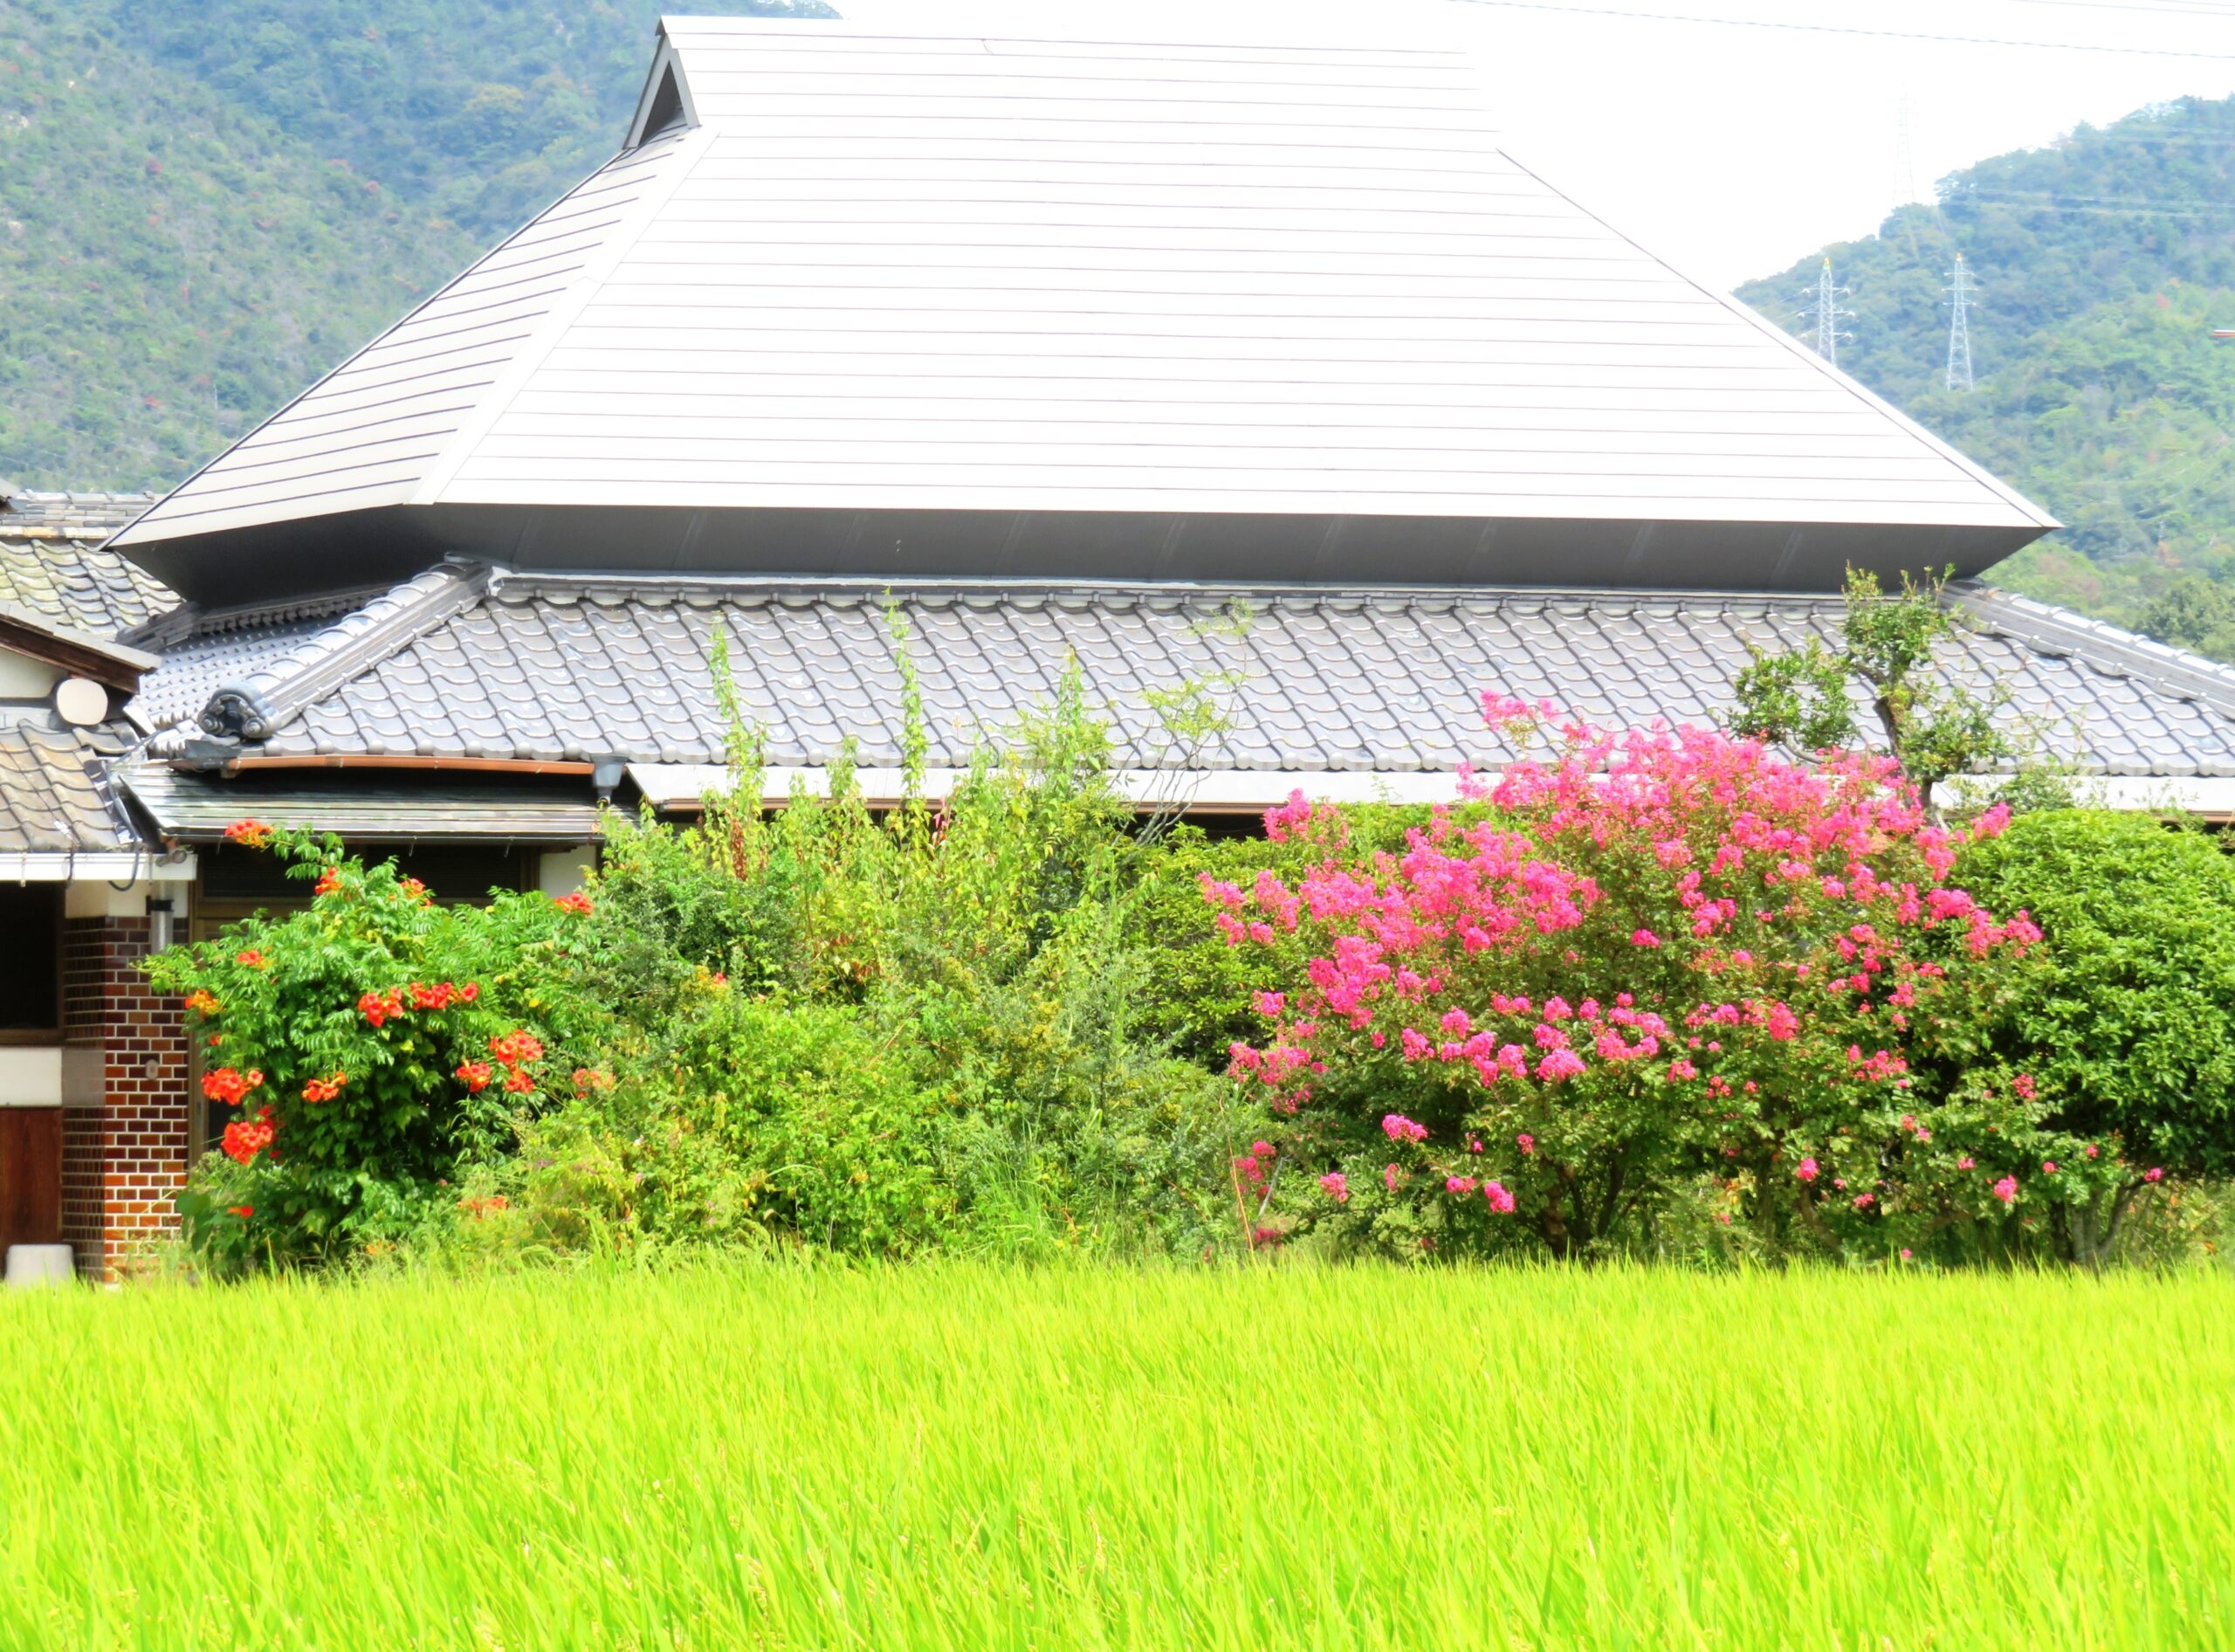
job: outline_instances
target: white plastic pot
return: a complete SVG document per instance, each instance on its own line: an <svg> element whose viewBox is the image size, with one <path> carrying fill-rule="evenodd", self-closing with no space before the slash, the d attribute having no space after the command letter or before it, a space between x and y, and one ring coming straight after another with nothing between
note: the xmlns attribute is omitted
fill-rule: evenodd
<svg viewBox="0 0 2235 1652"><path fill-rule="evenodd" d="M52 1287L67 1284L75 1278L73 1248L67 1244L38 1244L18 1243L8 1248L4 1274L6 1286L13 1288Z"/></svg>

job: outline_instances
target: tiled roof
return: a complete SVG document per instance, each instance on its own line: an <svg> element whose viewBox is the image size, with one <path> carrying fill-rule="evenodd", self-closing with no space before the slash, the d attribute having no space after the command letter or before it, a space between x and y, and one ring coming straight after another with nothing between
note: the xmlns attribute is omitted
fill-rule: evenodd
<svg viewBox="0 0 2235 1652"><path fill-rule="evenodd" d="M14 602L76 630L109 637L148 622L176 605L178 598L155 576L100 547L110 535L153 502L151 496L98 493L9 493L0 488L0 602Z"/></svg>
<svg viewBox="0 0 2235 1652"><path fill-rule="evenodd" d="M196 843L217 843L230 824L248 816L271 825L333 833L352 841L431 843L500 839L519 843L581 843L599 836L598 805L583 785L547 784L528 788L499 783L408 783L400 787L364 787L289 774L222 780L153 763L126 769L120 781L157 824L165 838Z"/></svg>
<svg viewBox="0 0 2235 1652"><path fill-rule="evenodd" d="M922 684L934 765L966 763L974 740L1053 695L1069 657L1110 719L1124 761L1148 767L1176 761L1145 699L1148 692L1234 673L1228 734L1187 761L1218 770L1427 772L1510 755L1481 724L1478 694L1489 689L1553 702L1606 722L1712 721L1726 710L1750 643L1772 650L1837 630L1838 597L1521 589L1027 586L962 581L894 591ZM473 571L454 568L411 583L256 672L230 703L260 705L270 737L242 749L270 755L375 755L689 763L719 761L722 733L707 663L715 627L725 627L744 712L766 726L771 763L814 767L856 736L863 763L897 761L903 691L880 588L839 583L497 575L478 588ZM2235 775L2235 671L2032 602L1971 587L1963 596L1981 622L1941 663L1952 679L2008 697L2004 715L2087 772L2120 775Z"/></svg>
<svg viewBox="0 0 2235 1652"><path fill-rule="evenodd" d="M134 492L21 490L0 484L0 525L31 533L96 542L108 538L155 503L155 495Z"/></svg>
<svg viewBox="0 0 2235 1652"><path fill-rule="evenodd" d="M267 605L205 614L188 608L132 634L132 641L160 654L159 667L142 679L139 692L127 709L147 727L161 729L196 718L222 685L254 676L270 659L285 657L351 615L378 593L356 590L304 602Z"/></svg>
<svg viewBox="0 0 2235 1652"><path fill-rule="evenodd" d="M100 767L125 749L125 732L113 726L90 730L58 730L27 723L0 726L0 853L109 853L131 846L132 839L110 806Z"/></svg>

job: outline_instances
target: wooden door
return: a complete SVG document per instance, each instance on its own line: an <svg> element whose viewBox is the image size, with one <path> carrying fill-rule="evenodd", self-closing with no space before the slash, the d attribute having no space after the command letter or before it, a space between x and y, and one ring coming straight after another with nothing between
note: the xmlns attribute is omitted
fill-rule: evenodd
<svg viewBox="0 0 2235 1652"><path fill-rule="evenodd" d="M12 1243L58 1243L61 1238L63 1120L60 1108L0 1107L0 1257Z"/></svg>

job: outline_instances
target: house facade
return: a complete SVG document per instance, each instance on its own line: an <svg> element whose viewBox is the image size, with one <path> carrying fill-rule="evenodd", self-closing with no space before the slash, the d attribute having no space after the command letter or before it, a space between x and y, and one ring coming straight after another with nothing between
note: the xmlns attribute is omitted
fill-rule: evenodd
<svg viewBox="0 0 2235 1652"><path fill-rule="evenodd" d="M612 162L116 535L108 552L168 599L109 629L117 747L85 764L122 845L166 870L77 901L124 967L159 920L192 935L290 892L221 837L236 818L311 826L402 858L440 895L574 885L594 857L602 802L687 815L717 777L725 735L710 659L726 650L741 710L766 730L772 802L817 780L851 741L872 796L899 785L904 649L927 709L933 782L1076 670L1142 804L1242 817L1289 796L1448 798L1455 766L1509 758L1478 713L1490 689L1626 723L1718 718L1750 654L1836 630L1846 569L1959 575L1950 594L1977 621L1938 662L2113 799L2235 816L2235 671L1999 591L1977 578L2053 520L1744 308L1682 278L1549 185L1501 147L1465 52L1423 47L964 37L818 21L691 17L664 22L637 111ZM80 1089L82 1138L144 1142L172 1187L208 1138L175 1009L119 997L91 1038L161 1043L161 1057ZM138 1234L128 1174L97 1224L71 1228L85 1270L114 1270ZM1212 684L1224 732L1183 744L1154 712L1159 694ZM168 1098L162 1124L129 1129L142 1082Z"/></svg>
<svg viewBox="0 0 2235 1652"><path fill-rule="evenodd" d="M113 532L151 503L146 498L33 493L0 487L0 1247L70 1245L82 1265L101 1271L119 1265L141 1239L168 1231L188 1108L186 1037L177 1012L146 991L137 961L174 932L196 871L193 853L155 842L117 789L114 767L147 737L127 710L156 658L115 639L177 601L161 583L101 547Z"/></svg>

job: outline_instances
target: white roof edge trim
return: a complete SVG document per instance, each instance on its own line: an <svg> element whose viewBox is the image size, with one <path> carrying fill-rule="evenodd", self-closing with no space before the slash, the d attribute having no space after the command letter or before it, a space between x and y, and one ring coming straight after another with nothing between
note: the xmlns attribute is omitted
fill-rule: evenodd
<svg viewBox="0 0 2235 1652"><path fill-rule="evenodd" d="M116 882L125 878L156 883L189 882L196 876L196 861L191 853L153 858L144 853L103 851L74 854L65 851L33 851L0 854L0 883Z"/></svg>
<svg viewBox="0 0 2235 1652"><path fill-rule="evenodd" d="M664 87L672 85L679 111L679 125L687 129L700 125L681 56L668 33L667 18L661 18L658 29L658 45L622 148L625 152L638 148L647 138L667 127L668 121L653 126L653 117L662 102L660 94Z"/></svg>
<svg viewBox="0 0 2235 1652"><path fill-rule="evenodd" d="M1280 806L1299 791L1311 802L1428 805L1458 802L1459 789L1455 771L1179 770L1129 768L1114 771L1111 778L1118 793L1138 806L1201 812L1255 812ZM2074 775L2070 782L2079 805L2117 810L2185 812L2216 819L2235 818L2235 775L2162 776L2130 775ZM728 771L719 764L628 764L627 777L658 810L690 809L729 785ZM815 797L828 794L830 770L819 767L771 767L763 772L763 802L781 806L797 788ZM856 783L872 807L897 805L905 795L905 774L897 767L858 767L854 772ZM924 771L923 795L934 800L947 796L968 771L939 767ZM2011 781L2007 774L1954 776L1950 789L1981 799ZM1493 784L1503 771L1491 767L1477 772L1479 780Z"/></svg>
<svg viewBox="0 0 2235 1652"><path fill-rule="evenodd" d="M1872 410L1909 433L1973 480L2048 531L2063 528L2064 524L1833 363L1826 361L1791 334L1775 326L1749 305L1695 279L1689 272L1652 251L1565 192L1522 159L1501 147L1506 160L1619 238L1815 368Z"/></svg>
<svg viewBox="0 0 2235 1652"><path fill-rule="evenodd" d="M677 149L621 224L604 237L596 252L540 322L526 343L513 353L492 386L482 394L471 414L444 442L443 452L425 468L407 504L437 504L490 429L508 411L514 399L696 167L715 136L710 127L696 127L677 135Z"/></svg>
<svg viewBox="0 0 2235 1652"><path fill-rule="evenodd" d="M1310 801L1359 803L1427 804L1458 801L1458 781L1454 772L1197 770L1125 768L1113 771L1111 779L1119 794L1138 805L1210 812L1259 811L1281 805L1299 790ZM728 771L718 764L629 764L627 776L657 809L688 809L729 786ZM795 784L813 796L827 795L829 774L828 767L777 767L764 770L763 802L779 805L791 796ZM897 803L905 795L905 774L899 768L864 767L855 769L856 783L873 807ZM969 772L957 767L926 768L923 777L924 795L934 799L946 796Z"/></svg>

